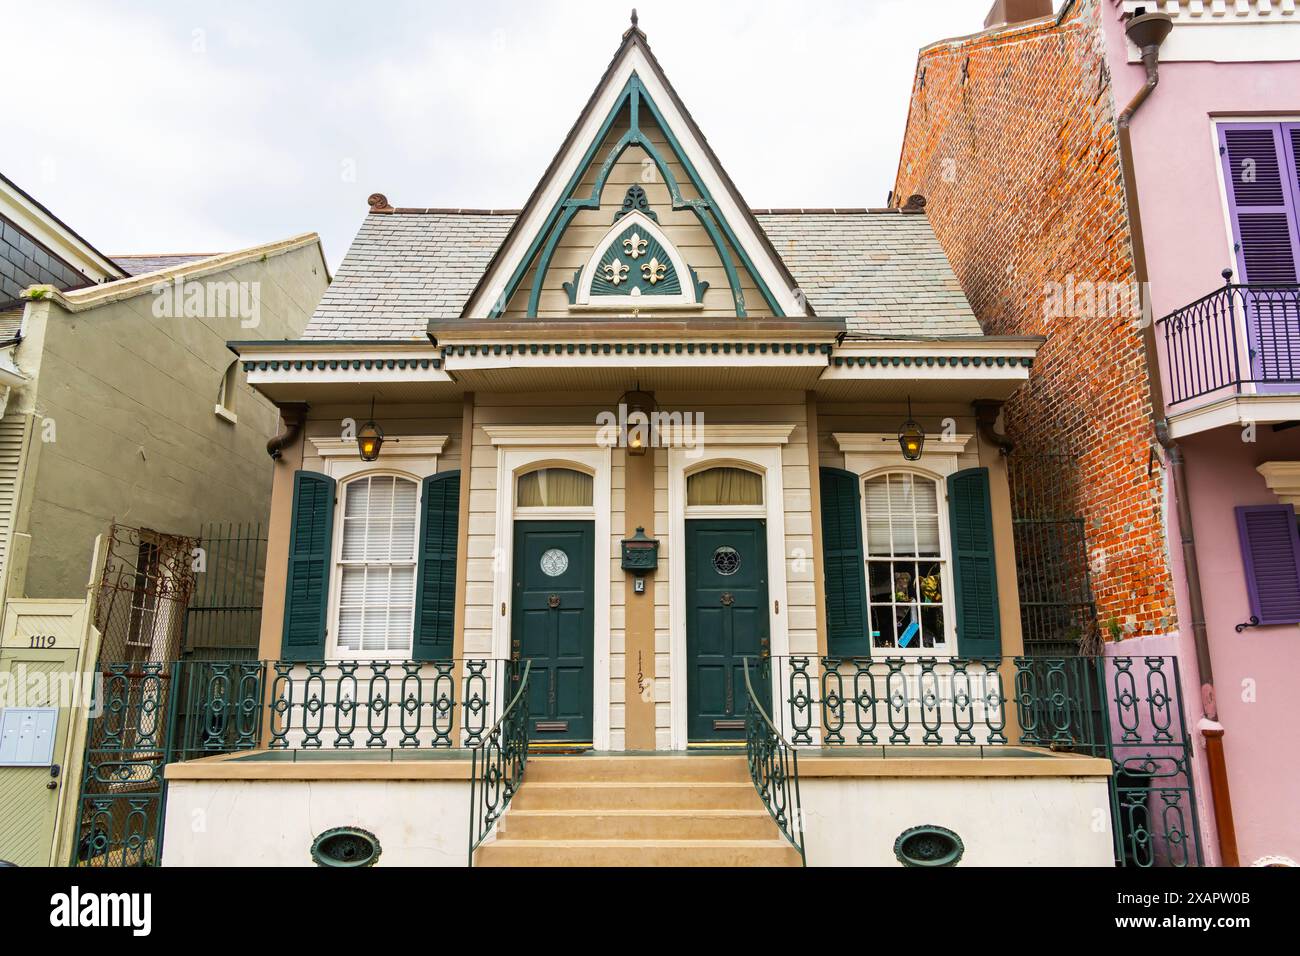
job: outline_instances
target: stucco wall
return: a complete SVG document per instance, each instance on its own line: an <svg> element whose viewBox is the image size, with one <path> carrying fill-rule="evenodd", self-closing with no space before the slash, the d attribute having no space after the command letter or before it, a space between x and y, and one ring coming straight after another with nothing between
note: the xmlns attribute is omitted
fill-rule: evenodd
<svg viewBox="0 0 1300 956"><path fill-rule="evenodd" d="M17 350L18 365L38 375L36 385L21 392L22 409L36 413L34 440L41 440L38 470L23 477L33 484L31 509L21 530L32 535L26 594L37 598L76 595L84 584L92 541L112 520L171 533L197 534L201 523L265 521L272 473L264 442L277 431L277 409L241 382L236 400L237 425L214 414L221 381L234 356L225 345L230 340L299 337L328 280L317 242L293 250L201 277L203 282L260 282L260 324L244 329L239 318L157 318L152 311L156 297L149 291L83 311L69 313L52 300L28 305L30 336Z"/></svg>
<svg viewBox="0 0 1300 956"><path fill-rule="evenodd" d="M957 833L966 848L958 866L1112 866L1114 859L1106 778L1009 777L993 778L974 776L966 778L813 778L800 782L808 866L898 866L893 844L904 829L924 825L942 826Z"/></svg>
<svg viewBox="0 0 1300 956"><path fill-rule="evenodd" d="M376 835L382 850L376 866L466 866L469 830L469 781L269 781L172 781L168 786L162 866L313 866L310 851L314 839L325 830L342 826L360 827Z"/></svg>

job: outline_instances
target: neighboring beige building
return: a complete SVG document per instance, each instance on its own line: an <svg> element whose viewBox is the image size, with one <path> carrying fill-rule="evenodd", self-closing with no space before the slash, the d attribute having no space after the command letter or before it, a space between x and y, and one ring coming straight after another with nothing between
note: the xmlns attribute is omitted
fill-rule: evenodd
<svg viewBox="0 0 1300 956"><path fill-rule="evenodd" d="M85 728L85 704L42 684L15 697L31 674L88 673L127 653L134 660L166 660L179 653L180 615L164 612L172 567L190 566L187 555L166 556L165 544L196 535L202 525L266 522L273 470L264 448L277 429L277 408L248 387L227 340L300 336L331 277L315 233L221 255L105 257L10 181L0 178L0 485L0 597L4 612L0 642L0 800L6 819L0 830L0 859L27 865L66 860L70 850ZM121 593L112 643L87 587L95 582L96 541L116 524L133 529L116 556L101 544L100 567L106 554Z"/></svg>

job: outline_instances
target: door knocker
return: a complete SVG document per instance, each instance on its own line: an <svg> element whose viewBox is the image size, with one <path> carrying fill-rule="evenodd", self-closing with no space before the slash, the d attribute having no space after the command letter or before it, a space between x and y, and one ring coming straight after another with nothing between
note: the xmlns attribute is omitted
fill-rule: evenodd
<svg viewBox="0 0 1300 956"><path fill-rule="evenodd" d="M548 599L548 606L553 609L559 607L561 602L558 594L551 594Z"/></svg>
<svg viewBox="0 0 1300 956"><path fill-rule="evenodd" d="M729 607L733 605L735 601L734 595L730 592L724 592L721 597L721 604L724 606Z"/></svg>

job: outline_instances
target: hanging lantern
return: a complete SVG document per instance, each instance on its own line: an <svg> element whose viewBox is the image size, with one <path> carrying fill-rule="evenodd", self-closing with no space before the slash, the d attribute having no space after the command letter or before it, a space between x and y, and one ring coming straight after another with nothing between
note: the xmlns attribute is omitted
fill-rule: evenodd
<svg viewBox="0 0 1300 956"><path fill-rule="evenodd" d="M911 462L919 460L922 456L925 439L925 433L923 429L912 417L910 395L908 401L908 418L902 425L898 433L898 440L904 459Z"/></svg>
<svg viewBox="0 0 1300 956"><path fill-rule="evenodd" d="M654 399L651 393L635 390L627 392L620 401L626 406L629 423L625 429L625 445L628 456L644 456L648 448L651 427L650 416L655 407ZM630 421L633 414L638 415L638 421L634 424Z"/></svg>
<svg viewBox="0 0 1300 956"><path fill-rule="evenodd" d="M374 401L372 397L371 419L361 426L357 433L357 443L361 460L367 462L372 462L378 459L385 438L383 430L374 420Z"/></svg>

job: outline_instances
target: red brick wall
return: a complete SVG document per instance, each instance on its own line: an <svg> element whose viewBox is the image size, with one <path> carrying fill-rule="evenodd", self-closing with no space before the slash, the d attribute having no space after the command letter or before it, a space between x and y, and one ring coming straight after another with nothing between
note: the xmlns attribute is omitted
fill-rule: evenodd
<svg viewBox="0 0 1300 956"><path fill-rule="evenodd" d="M1043 313L1051 283L1119 283L1131 290L1133 274L1112 94L1102 52L1096 0L1081 0L1059 26L1051 21L935 45L921 52L895 190L896 203L917 192L927 197L927 213L987 334L1047 335L1029 382L1007 405L1007 430L1023 447L1069 452L1076 470L1062 477L1074 513L1085 517L1093 586L1104 636L1118 623L1124 636L1169 632L1176 627L1173 590L1164 543L1160 468L1154 458L1149 396L1139 324L1129 311L1092 317L1078 296L1069 315L1050 318Z"/></svg>

